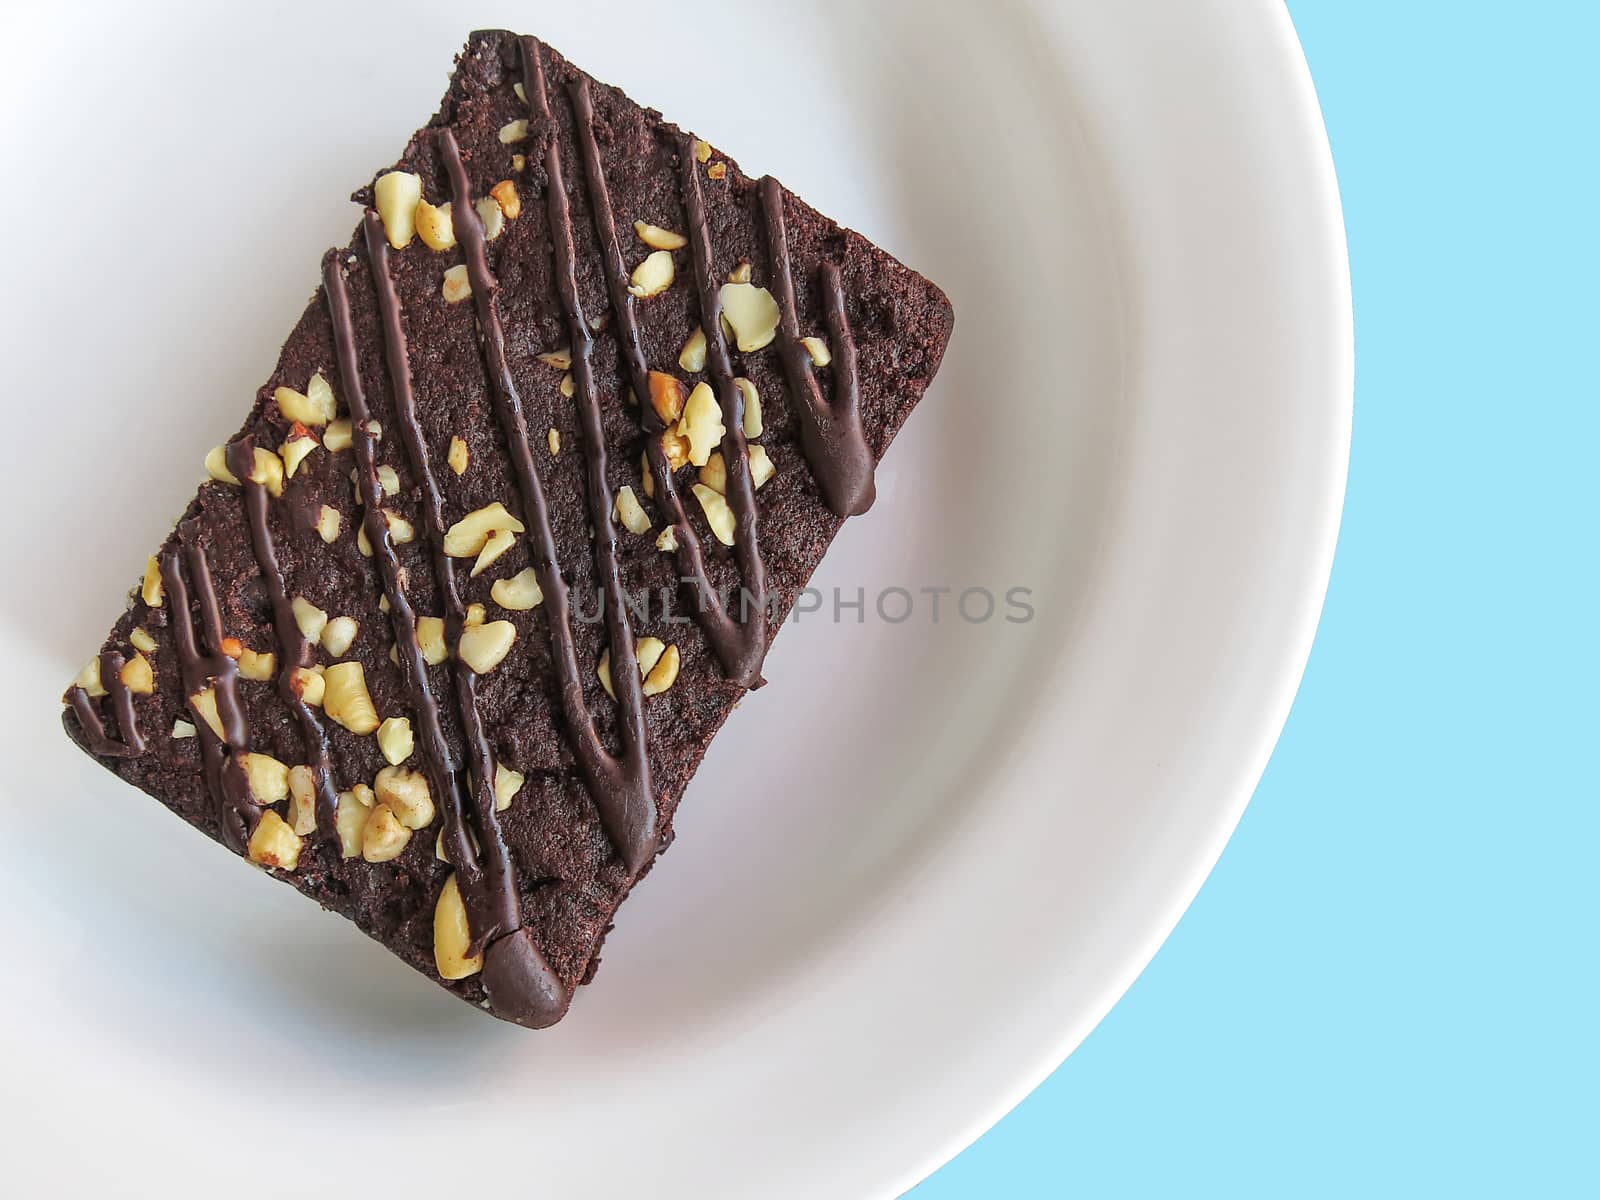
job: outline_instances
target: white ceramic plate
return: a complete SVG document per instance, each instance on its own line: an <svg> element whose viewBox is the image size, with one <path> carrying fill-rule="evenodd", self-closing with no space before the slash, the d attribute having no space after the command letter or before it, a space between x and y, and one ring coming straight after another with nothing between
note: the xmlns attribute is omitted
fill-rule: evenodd
<svg viewBox="0 0 1600 1200"><path fill-rule="evenodd" d="M851 526L822 570L822 588L1031 587L1034 621L802 622L778 643L764 691L736 713L683 804L675 847L623 911L600 975L561 1027L541 1037L481 1019L288 890L243 867L67 746L55 702L194 484L203 451L231 431L314 284L320 250L345 238L357 214L341 199L433 109L463 29L456 6L393 1L364 13L299 2L183 16L152 3L12 10L1 33L8 278L0 293L7 345L4 645L3 1095L11 1177L57 1187L241 1195L313 1183L319 1195L422 1194L463 1180L556 1195L889 1197L959 1150L1052 1069L1122 994L1184 910L1229 836L1273 745L1300 677L1325 589L1345 476L1352 361L1347 274L1334 173L1306 66L1279 0L1077 0L1071 3L927 4L474 5L472 21L523 26L878 240L949 289L959 320L944 372L883 468L878 508Z"/></svg>

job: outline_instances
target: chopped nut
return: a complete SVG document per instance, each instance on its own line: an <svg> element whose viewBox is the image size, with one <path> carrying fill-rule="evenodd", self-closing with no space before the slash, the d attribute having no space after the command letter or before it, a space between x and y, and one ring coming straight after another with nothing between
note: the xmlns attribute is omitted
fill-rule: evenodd
<svg viewBox="0 0 1600 1200"><path fill-rule="evenodd" d="M315 390L315 396L284 386L279 386L274 393L274 401L285 420L308 427L322 427L335 418L334 396L324 380L322 387ZM320 374L313 379L322 380Z"/></svg>
<svg viewBox="0 0 1600 1200"><path fill-rule="evenodd" d="M547 445L550 453L553 457L559 455L561 444L561 437L559 432L556 428L552 427L548 430L547 437Z"/></svg>
<svg viewBox="0 0 1600 1200"><path fill-rule="evenodd" d="M635 649L636 659L641 675L646 681L645 694L655 694L666 689L677 676L679 655L675 645L669 646L656 637L645 637L637 640ZM597 675L609 696L616 700L610 669L610 650L608 646L603 652L597 668ZM652 692L649 688L648 680L655 676L669 653L671 657L670 669L661 673L660 678L666 680Z"/></svg>
<svg viewBox="0 0 1600 1200"><path fill-rule="evenodd" d="M655 492L653 474L650 466L648 452L643 452L641 456L640 468L641 472L642 489L647 497L654 498Z"/></svg>
<svg viewBox="0 0 1600 1200"><path fill-rule="evenodd" d="M565 371L569 370L571 366L570 350L563 348L561 349L540 354L537 359L546 365L558 370Z"/></svg>
<svg viewBox="0 0 1600 1200"><path fill-rule="evenodd" d="M753 444L748 447L748 462L754 488L758 490L775 475L775 468L764 447L758 444Z"/></svg>
<svg viewBox="0 0 1600 1200"><path fill-rule="evenodd" d="M288 766L272 756L260 753L244 753L241 758L252 796L259 805L271 805L283 800L288 794Z"/></svg>
<svg viewBox="0 0 1600 1200"><path fill-rule="evenodd" d="M463 263L446 269L443 277L442 294L445 300L450 303L458 303L472 296L472 290L467 268Z"/></svg>
<svg viewBox="0 0 1600 1200"><path fill-rule="evenodd" d="M459 476L465 473L469 464L469 452L466 442L458 436L452 436L447 457L448 464L453 472Z"/></svg>
<svg viewBox="0 0 1600 1200"><path fill-rule="evenodd" d="M377 467L375 473L381 489L384 495L396 495L400 489L400 484L398 474L392 466L385 464Z"/></svg>
<svg viewBox="0 0 1600 1200"><path fill-rule="evenodd" d="M324 430L323 439L323 447L330 452L337 452L350 449L352 445L352 425L348 418L340 418L330 422Z"/></svg>
<svg viewBox="0 0 1600 1200"><path fill-rule="evenodd" d="M237 660L242 655L244 648L243 643L236 637L228 636L222 638L219 644L219 650L226 657Z"/></svg>
<svg viewBox="0 0 1600 1200"><path fill-rule="evenodd" d="M734 383L741 393L744 401L743 422L743 430L747 438L756 438L762 435L763 428L761 402L756 386L748 378L736 377Z"/></svg>
<svg viewBox="0 0 1600 1200"><path fill-rule="evenodd" d="M384 594L379 597L378 606L380 611L386 614L390 612L392 607L389 601L388 595Z"/></svg>
<svg viewBox="0 0 1600 1200"><path fill-rule="evenodd" d="M648 375L648 385L652 409L664 424L670 424L682 415L686 392L684 384L675 377L663 372L651 371Z"/></svg>
<svg viewBox="0 0 1600 1200"><path fill-rule="evenodd" d="M275 654L271 652L257 652L245 647L238 658L238 671L241 678L254 681L270 681L275 675Z"/></svg>
<svg viewBox="0 0 1600 1200"><path fill-rule="evenodd" d="M707 344L703 328L697 327L685 342L680 351L678 362L683 370L693 373L703 371L705 367Z"/></svg>
<svg viewBox="0 0 1600 1200"><path fill-rule="evenodd" d="M319 535L324 542L330 544L336 540L340 533L342 522L341 514L335 509L328 505L324 504L319 509L317 521L315 527Z"/></svg>
<svg viewBox="0 0 1600 1200"><path fill-rule="evenodd" d="M314 605L303 597L298 595L292 598L291 607L297 625L308 642L315 644L320 640L328 621L327 613Z"/></svg>
<svg viewBox="0 0 1600 1200"><path fill-rule="evenodd" d="M667 526L658 536L655 542L656 548L663 552L674 552L679 548L674 526Z"/></svg>
<svg viewBox="0 0 1600 1200"><path fill-rule="evenodd" d="M119 673L119 680L129 691L135 694L148 695L154 692L154 679L151 664L142 653L136 653L125 662Z"/></svg>
<svg viewBox="0 0 1600 1200"><path fill-rule="evenodd" d="M177 740L197 737L197 728L190 722L179 718L174 720L170 738Z"/></svg>
<svg viewBox="0 0 1600 1200"><path fill-rule="evenodd" d="M703 483L696 482L692 488L693 492L700 504L710 528L719 541L727 547L735 544L735 516L722 495Z"/></svg>
<svg viewBox="0 0 1600 1200"><path fill-rule="evenodd" d="M495 768L494 785L496 811L503 811L510 806L517 793L525 783L525 775L502 764L497 763Z"/></svg>
<svg viewBox="0 0 1600 1200"><path fill-rule="evenodd" d="M449 201L437 207L420 198L415 208L414 221L417 233L429 248L436 251L446 251L456 246L456 239L453 227L452 205Z"/></svg>
<svg viewBox="0 0 1600 1200"><path fill-rule="evenodd" d="M470 926L456 876L453 872L446 880L437 899L434 916L434 952L436 969L441 979L449 981L467 978L480 972L484 964L483 954L468 955L471 942Z"/></svg>
<svg viewBox="0 0 1600 1200"><path fill-rule="evenodd" d="M404 826L388 806L380 803L371 809L365 822L361 840L361 857L370 864L391 861L402 853L411 839L411 830Z"/></svg>
<svg viewBox="0 0 1600 1200"><path fill-rule="evenodd" d="M415 528L409 520L394 511L387 509L382 509L391 542L396 545L403 545L411 543L415 538Z"/></svg>
<svg viewBox="0 0 1600 1200"><path fill-rule="evenodd" d="M188 705L192 712L206 724L219 740L225 740L225 735L213 688L209 686L188 698Z"/></svg>
<svg viewBox="0 0 1600 1200"><path fill-rule="evenodd" d="M457 648L458 655L475 673L485 674L495 669L506 656L516 639L516 628L510 621L499 620L463 629Z"/></svg>
<svg viewBox="0 0 1600 1200"><path fill-rule="evenodd" d="M248 855L251 861L268 868L279 868L290 871L296 870L303 840L275 811L269 810L263 812L249 840Z"/></svg>
<svg viewBox="0 0 1600 1200"><path fill-rule="evenodd" d="M319 370L313 373L308 382L305 393L314 410L327 413L328 420L332 420L336 411L336 402L331 385Z"/></svg>
<svg viewBox="0 0 1600 1200"><path fill-rule="evenodd" d="M464 627L469 628L481 625L487 620L487 612L485 606L480 603L473 603L468 605L463 621Z"/></svg>
<svg viewBox="0 0 1600 1200"><path fill-rule="evenodd" d="M296 667L291 676L291 688L307 706L317 707L321 705L325 690L325 680L321 668L304 668Z"/></svg>
<svg viewBox="0 0 1600 1200"><path fill-rule="evenodd" d="M508 529L497 529L488 537L470 572L470 577L476 577L511 549L515 542L515 534Z"/></svg>
<svg viewBox="0 0 1600 1200"><path fill-rule="evenodd" d="M149 608L161 608L164 600L164 589L158 561L154 555L148 557L141 588L141 598Z"/></svg>
<svg viewBox="0 0 1600 1200"><path fill-rule="evenodd" d="M381 752L390 764L397 765L403 762L412 754L414 747L414 737L409 717L390 717L382 722L378 730L377 739Z"/></svg>
<svg viewBox="0 0 1600 1200"><path fill-rule="evenodd" d="M732 283L750 283L752 276L752 269L750 261L742 257L739 262L729 274L727 282Z"/></svg>
<svg viewBox="0 0 1600 1200"><path fill-rule="evenodd" d="M651 525L649 518L636 498L631 486L625 485L619 490L615 503L615 511L625 528L636 535L648 532Z"/></svg>
<svg viewBox="0 0 1600 1200"><path fill-rule="evenodd" d="M226 447L218 445L208 452L204 461L205 468L209 476L216 481L235 486L239 486L239 481L228 468L226 462Z"/></svg>
<svg viewBox="0 0 1600 1200"><path fill-rule="evenodd" d="M543 596L534 568L529 567L508 578L495 581L490 588L491 597L496 604L509 611L527 611L536 607L542 602Z"/></svg>
<svg viewBox="0 0 1600 1200"><path fill-rule="evenodd" d="M642 685L642 690L645 696L657 695L669 689L676 680L679 673L681 658L678 647L674 644L668 644L660 653L657 660L647 673Z"/></svg>
<svg viewBox="0 0 1600 1200"><path fill-rule="evenodd" d="M348 616L339 616L327 621L323 629L320 639L322 646L335 657L341 656L348 651L359 631L359 622Z"/></svg>
<svg viewBox="0 0 1600 1200"><path fill-rule="evenodd" d="M713 455L699 471L698 480L706 486L725 496L726 492L726 464L721 455Z"/></svg>
<svg viewBox="0 0 1600 1200"><path fill-rule="evenodd" d="M646 257L632 272L628 290L631 295L640 298L650 298L667 290L674 281L675 271L671 252L666 250L656 250Z"/></svg>
<svg viewBox="0 0 1600 1200"><path fill-rule="evenodd" d="M525 88L521 81L513 84L513 90L518 99L525 104L527 100Z"/></svg>
<svg viewBox="0 0 1600 1200"><path fill-rule="evenodd" d="M663 431L660 442L670 470L675 471L690 463L690 441L676 429L668 429ZM647 488L647 495L653 495L652 489Z"/></svg>
<svg viewBox="0 0 1600 1200"><path fill-rule="evenodd" d="M357 526L357 547L360 554L365 557L372 557L373 549L364 524L360 522Z"/></svg>
<svg viewBox="0 0 1600 1200"><path fill-rule="evenodd" d="M720 180L726 177L727 166L725 162L719 161L708 166L707 171L707 177L712 180Z"/></svg>
<svg viewBox="0 0 1600 1200"><path fill-rule="evenodd" d="M319 442L305 428L302 424L297 423L295 432L279 447L279 455L283 462L285 475L292 479L306 457L317 448Z"/></svg>
<svg viewBox="0 0 1600 1200"><path fill-rule="evenodd" d="M131 631L129 637L130 643L138 650L152 654L156 649L156 642L150 633L142 627L137 627Z"/></svg>
<svg viewBox="0 0 1600 1200"><path fill-rule="evenodd" d="M459 558L474 557L481 552L492 534L500 530L507 530L513 533L525 533L525 526L498 501L469 513L450 527L445 534L443 549L448 556Z"/></svg>
<svg viewBox="0 0 1600 1200"><path fill-rule="evenodd" d="M736 335L738 349L743 352L751 352L767 346L774 338L779 321L779 306L768 290L748 283L729 283L720 288L720 296L723 312Z"/></svg>
<svg viewBox="0 0 1600 1200"><path fill-rule="evenodd" d="M340 662L326 667L322 674L324 682L323 709L328 716L352 732L361 735L373 733L378 727L380 722L365 681L363 665L359 662Z"/></svg>
<svg viewBox="0 0 1600 1200"><path fill-rule="evenodd" d="M257 446L254 450L254 464L250 477L251 481L263 486L272 497L282 497L285 475L283 461L277 454Z"/></svg>
<svg viewBox="0 0 1600 1200"><path fill-rule="evenodd" d="M408 829L422 829L434 820L435 806L426 777L420 772L397 765L390 765L379 771L373 785L375 794L380 803L388 806L400 823Z"/></svg>
<svg viewBox="0 0 1600 1200"><path fill-rule="evenodd" d="M708 143L702 140L695 139L692 146L695 159L698 163L705 164L711 159L712 149Z"/></svg>
<svg viewBox="0 0 1600 1200"><path fill-rule="evenodd" d="M680 249L687 245L687 238L683 235L646 222L642 220L635 220L634 227L640 240L654 249L668 251Z"/></svg>
<svg viewBox="0 0 1600 1200"><path fill-rule="evenodd" d="M430 665L437 665L445 661L448 656L448 649L445 641L443 620L438 617L424 616L417 619L416 627L418 644L425 662Z"/></svg>
<svg viewBox="0 0 1600 1200"><path fill-rule="evenodd" d="M372 439L375 441L382 439L383 431L381 423L375 419L371 419L366 424L367 431Z"/></svg>
<svg viewBox="0 0 1600 1200"><path fill-rule="evenodd" d="M575 384L572 374L569 372L564 374L560 382L559 389L561 395L565 398L571 398L575 393Z"/></svg>
<svg viewBox="0 0 1600 1200"><path fill-rule="evenodd" d="M297 835L304 836L316 830L316 816L315 803L316 783L315 774L309 766L297 765L289 768L287 778L289 797L289 823Z"/></svg>
<svg viewBox="0 0 1600 1200"><path fill-rule="evenodd" d="M485 241L493 241L504 231L506 218L500 206L492 197L483 196L475 204L475 210L483 227Z"/></svg>
<svg viewBox="0 0 1600 1200"><path fill-rule="evenodd" d="M690 393L675 432L689 441L688 461L696 466L704 466L726 433L721 417L721 411L713 391L709 384L701 381Z"/></svg>
<svg viewBox="0 0 1600 1200"><path fill-rule="evenodd" d="M374 799L371 789L366 784L357 784L350 790L338 794L336 812L336 828L341 844L341 857L347 859L361 855L365 830L372 814Z"/></svg>
<svg viewBox="0 0 1600 1200"><path fill-rule="evenodd" d="M378 178L374 186L374 201L390 245L397 250L403 250L410 244L415 233L415 213L422 194L422 182L419 175L409 172L391 171Z"/></svg>
<svg viewBox="0 0 1600 1200"><path fill-rule="evenodd" d="M529 135L529 123L527 119L516 119L501 127L498 133L499 141L504 144L513 144L526 139Z"/></svg>
<svg viewBox="0 0 1600 1200"><path fill-rule="evenodd" d="M520 199L513 181L508 179L501 181L490 188L489 193L494 199L508 220L517 220L521 210Z"/></svg>
<svg viewBox="0 0 1600 1200"><path fill-rule="evenodd" d="M525 169L526 163L525 156L519 153L512 156L512 167L515 172L520 173Z"/></svg>
<svg viewBox="0 0 1600 1200"><path fill-rule="evenodd" d="M819 367L828 366L831 362L831 353L825 341L819 337L813 336L799 338L800 343L804 346L808 353L814 366Z"/></svg>

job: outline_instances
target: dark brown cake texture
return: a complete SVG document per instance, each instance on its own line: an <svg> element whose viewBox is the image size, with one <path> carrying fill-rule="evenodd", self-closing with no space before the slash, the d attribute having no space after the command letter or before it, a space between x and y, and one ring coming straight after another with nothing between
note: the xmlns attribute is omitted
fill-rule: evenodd
<svg viewBox="0 0 1600 1200"><path fill-rule="evenodd" d="M536 1028L556 1022L593 971L616 908L670 840L674 811L710 740L745 691L759 686L765 650L844 520L872 504L872 470L935 374L952 326L952 309L938 288L768 179L749 180L732 160L527 38L491 30L471 35L439 112L356 198L368 210L350 245L324 258L321 283L237 437L208 455L203 483L101 649L66 695L65 729L89 754L211 836L355 923L408 963L494 1015Z"/></svg>

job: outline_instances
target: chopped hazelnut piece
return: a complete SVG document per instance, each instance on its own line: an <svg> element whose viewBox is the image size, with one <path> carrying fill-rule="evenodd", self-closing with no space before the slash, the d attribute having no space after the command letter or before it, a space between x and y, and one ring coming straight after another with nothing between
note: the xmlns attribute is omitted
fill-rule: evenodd
<svg viewBox="0 0 1600 1200"><path fill-rule="evenodd" d="M289 797L288 820L296 835L305 836L316 830L315 795L316 791L316 781L314 773L310 767L305 765L297 765L289 768L287 778Z"/></svg>
<svg viewBox="0 0 1600 1200"><path fill-rule="evenodd" d="M681 657L678 647L674 644L667 644L658 656L657 660L646 674L642 686L643 694L647 696L657 695L669 689L676 680L680 669Z"/></svg>
<svg viewBox="0 0 1600 1200"><path fill-rule="evenodd" d="M209 476L216 481L235 486L239 486L239 481L228 468L226 462L226 447L218 445L208 452L204 461L205 468Z"/></svg>
<svg viewBox="0 0 1600 1200"><path fill-rule="evenodd" d="M486 674L494 670L508 654L516 638L516 627L509 621L499 620L462 629L457 649L459 657L477 674Z"/></svg>
<svg viewBox="0 0 1600 1200"><path fill-rule="evenodd" d="M442 297L449 303L458 303L467 299L473 294L467 268L463 263L447 269L444 274L442 286Z"/></svg>
<svg viewBox="0 0 1600 1200"><path fill-rule="evenodd" d="M296 667L291 677L291 688L307 706L316 707L321 706L325 690L325 680L321 668L304 668Z"/></svg>
<svg viewBox="0 0 1600 1200"><path fill-rule="evenodd" d="M98 656L89 661L75 679L74 685L82 689L91 697L96 698L105 696L107 692L102 683L100 661Z"/></svg>
<svg viewBox="0 0 1600 1200"><path fill-rule="evenodd" d="M403 717L390 717L380 725L377 737L380 749L387 761L392 765L403 763L414 751L414 737L409 718Z"/></svg>
<svg viewBox="0 0 1600 1200"><path fill-rule="evenodd" d="M402 824L387 805L380 803L372 808L365 822L361 840L361 858L370 863L381 863L394 860L404 851L412 836L411 830Z"/></svg>
<svg viewBox="0 0 1600 1200"><path fill-rule="evenodd" d="M758 444L753 444L748 447L749 468L754 488L758 490L775 475L775 468L764 447Z"/></svg>
<svg viewBox="0 0 1600 1200"><path fill-rule="evenodd" d="M547 445L550 453L553 457L559 455L561 444L561 437L559 432L556 428L552 427L548 430L547 437Z"/></svg>
<svg viewBox="0 0 1600 1200"><path fill-rule="evenodd" d="M625 485L619 491L614 505L616 514L626 529L635 534L647 533L651 524L649 518L638 501L631 486Z"/></svg>
<svg viewBox="0 0 1600 1200"><path fill-rule="evenodd" d="M274 804L287 797L289 785L289 767L270 755L251 752L241 756L251 795L257 803L264 806Z"/></svg>
<svg viewBox="0 0 1600 1200"><path fill-rule="evenodd" d="M725 162L719 161L708 166L707 171L707 177L712 180L720 180L726 177L727 167Z"/></svg>
<svg viewBox="0 0 1600 1200"><path fill-rule="evenodd" d="M149 608L159 608L163 606L164 598L164 589L157 558L153 555L148 557L141 587L141 598Z"/></svg>
<svg viewBox="0 0 1600 1200"><path fill-rule="evenodd" d="M352 426L349 418L340 418L334 420L327 425L323 435L323 447L330 452L337 452L350 449L352 445Z"/></svg>
<svg viewBox="0 0 1600 1200"><path fill-rule="evenodd" d="M459 476L465 473L469 464L469 452L466 442L458 436L453 436L450 443L447 459L448 464L453 472Z"/></svg>
<svg viewBox="0 0 1600 1200"><path fill-rule="evenodd" d="M486 196L475 202L475 210L483 227L485 241L493 241L504 231L506 219L501 207L492 197Z"/></svg>
<svg viewBox="0 0 1600 1200"><path fill-rule="evenodd" d="M324 503L319 509L317 521L315 527L320 537L325 543L330 544L336 540L341 530L342 518L339 511Z"/></svg>
<svg viewBox="0 0 1600 1200"><path fill-rule="evenodd" d="M374 202L390 245L397 250L404 250L411 242L415 234L415 212L422 195L422 182L419 175L409 172L391 171L378 178L374 186Z"/></svg>
<svg viewBox="0 0 1600 1200"><path fill-rule="evenodd" d="M693 492L700 504L709 525L719 542L726 546L732 546L735 542L735 516L722 495L703 483L696 482L692 488Z"/></svg>
<svg viewBox="0 0 1600 1200"><path fill-rule="evenodd" d="M441 979L449 981L464 979L477 974L483 969L484 955L467 955L471 942L470 926L456 876L453 872L447 879L436 902L433 930L435 965Z"/></svg>
<svg viewBox="0 0 1600 1200"><path fill-rule="evenodd" d="M321 381L321 386L316 388L309 387L306 394L285 386L279 386L274 393L274 401L283 417L288 421L307 427L323 427L336 416L333 392L321 375L317 374L312 379Z"/></svg>
<svg viewBox="0 0 1600 1200"><path fill-rule="evenodd" d="M692 373L697 373L705 370L707 343L703 328L697 327L685 342L680 351L678 362L681 369Z"/></svg>
<svg viewBox="0 0 1600 1200"><path fill-rule="evenodd" d="M197 728L190 722L179 718L174 720L173 728L170 735L172 739L177 740L197 737Z"/></svg>
<svg viewBox="0 0 1600 1200"><path fill-rule="evenodd" d="M434 820L435 808L427 778L420 772L398 765L390 765L380 770L374 782L374 792L380 804L387 805L401 824L411 830L424 828Z"/></svg>
<svg viewBox="0 0 1600 1200"><path fill-rule="evenodd" d="M448 556L459 558L475 557L481 552L492 534L500 530L507 530L513 533L525 533L525 526L499 502L494 502L469 513L450 527L445 534L443 549Z"/></svg>
<svg viewBox="0 0 1600 1200"><path fill-rule="evenodd" d="M513 800L525 783L525 775L497 762L495 770L494 785L496 811L503 811L510 807Z"/></svg>
<svg viewBox="0 0 1600 1200"><path fill-rule="evenodd" d="M683 235L646 222L642 220L636 220L633 225L640 240L654 249L668 251L680 249L687 245L687 238Z"/></svg>
<svg viewBox="0 0 1600 1200"><path fill-rule="evenodd" d="M498 133L498 138L502 144L513 144L525 140L529 135L529 123L527 119L516 119L501 127Z"/></svg>
<svg viewBox="0 0 1600 1200"><path fill-rule="evenodd" d="M632 272L628 292L638 298L649 298L660 294L668 289L674 281L675 270L671 252L666 250L656 250L646 257Z"/></svg>
<svg viewBox="0 0 1600 1200"><path fill-rule="evenodd" d="M496 604L509 611L527 611L536 607L542 602L543 596L534 568L529 567L508 578L495 581L491 586L491 597Z"/></svg>
<svg viewBox="0 0 1600 1200"><path fill-rule="evenodd" d="M655 544L657 549L663 552L676 552L678 545L675 528L668 525L657 537Z"/></svg>
<svg viewBox="0 0 1600 1200"><path fill-rule="evenodd" d="M294 596L291 601L291 607L297 625L307 641L314 644L320 641L323 632L328 622L327 613L301 596Z"/></svg>
<svg viewBox="0 0 1600 1200"><path fill-rule="evenodd" d="M470 577L477 577L513 547L516 535L510 529L497 529L488 537L470 572Z"/></svg>
<svg viewBox="0 0 1600 1200"><path fill-rule="evenodd" d="M779 309L776 301L768 290L749 283L724 284L720 291L723 314L735 332L737 347L742 352L751 352L767 346L774 338L779 320Z"/></svg>
<svg viewBox="0 0 1600 1200"><path fill-rule="evenodd" d="M137 652L125 662L119 673L119 680L131 693L142 695L151 695L154 691L154 681L153 670L149 661L143 654Z"/></svg>
<svg viewBox="0 0 1600 1200"><path fill-rule="evenodd" d="M152 654L156 648L156 642L150 633L142 627L137 627L131 631L129 637L130 643L138 650Z"/></svg>
<svg viewBox="0 0 1600 1200"><path fill-rule="evenodd" d="M364 835L375 801L371 790L366 784L357 784L353 788L338 794L336 812L336 829L341 845L341 857L347 859L361 856Z"/></svg>
<svg viewBox="0 0 1600 1200"><path fill-rule="evenodd" d="M375 732L380 722L365 681L363 664L351 661L333 664L325 668L321 675L324 681L323 708L327 715L353 733L363 735Z"/></svg>
<svg viewBox="0 0 1600 1200"><path fill-rule="evenodd" d="M208 686L188 698L189 707L210 729L219 740L225 740L225 735L213 688Z"/></svg>
<svg viewBox="0 0 1600 1200"><path fill-rule="evenodd" d="M742 258L729 274L727 282L732 283L750 283L752 278L752 268L749 259Z"/></svg>
<svg viewBox="0 0 1600 1200"><path fill-rule="evenodd" d="M291 871L296 869L304 840L275 812L269 809L262 814L249 840L248 855L251 861L268 868L278 868Z"/></svg>
<svg viewBox="0 0 1600 1200"><path fill-rule="evenodd" d="M709 384L701 381L690 393L683 410L676 432L689 441L688 461L695 466L704 466L726 433L721 417L721 410Z"/></svg>
<svg viewBox="0 0 1600 1200"><path fill-rule="evenodd" d="M270 681L275 675L276 661L274 652L257 652L248 648L244 648L238 658L238 669L240 677L252 681Z"/></svg>
<svg viewBox="0 0 1600 1200"><path fill-rule="evenodd" d="M448 650L444 635L444 623L441 617L424 616L417 619L417 640L425 662L430 665L437 665L445 661L448 656Z"/></svg>
<svg viewBox="0 0 1600 1200"><path fill-rule="evenodd" d="M570 351L565 348L540 354L537 359L546 365L558 370L565 371L570 370L571 364Z"/></svg>
<svg viewBox="0 0 1600 1200"><path fill-rule="evenodd" d="M499 182L490 189L490 193L508 220L516 220L521 210L520 199L513 181L507 179Z"/></svg>
<svg viewBox="0 0 1600 1200"><path fill-rule="evenodd" d="M419 199L414 214L415 226L418 234L429 248L436 251L446 251L456 246L456 239L453 227L452 206L450 201L436 207L424 199Z"/></svg>
<svg viewBox="0 0 1600 1200"><path fill-rule="evenodd" d="M756 386L748 378L736 377L733 382L742 394L744 403L743 416L743 430L747 438L761 437L763 430L761 402Z"/></svg>
<svg viewBox="0 0 1600 1200"><path fill-rule="evenodd" d="M348 616L338 616L327 621L323 629L320 639L322 646L332 655L336 657L341 656L348 651L359 631L359 622Z"/></svg>
<svg viewBox="0 0 1600 1200"><path fill-rule="evenodd" d="M697 162L703 164L707 163L710 159L712 154L712 149L710 145L703 140L696 139L693 143L693 150L694 156Z"/></svg>
<svg viewBox="0 0 1600 1200"><path fill-rule="evenodd" d="M651 371L648 375L648 385L652 409L663 423L669 425L682 415L686 393L685 385L675 377L665 372Z"/></svg>

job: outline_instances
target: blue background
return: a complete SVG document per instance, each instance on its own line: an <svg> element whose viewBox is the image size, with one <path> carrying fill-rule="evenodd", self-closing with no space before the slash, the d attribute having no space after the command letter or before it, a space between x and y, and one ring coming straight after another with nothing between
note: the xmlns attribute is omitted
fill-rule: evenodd
<svg viewBox="0 0 1600 1200"><path fill-rule="evenodd" d="M914 1200L1071 1196L1600 1196L1596 967L1597 786L1596 620L1600 516L1596 352L1600 345L1600 173L1600 1L1289 0L1324 107L1345 202L1356 306L1357 394L1348 502L1324 617L1299 698L1252 805L1200 898L1127 997L1063 1067L982 1140L914 1192Z"/></svg>

